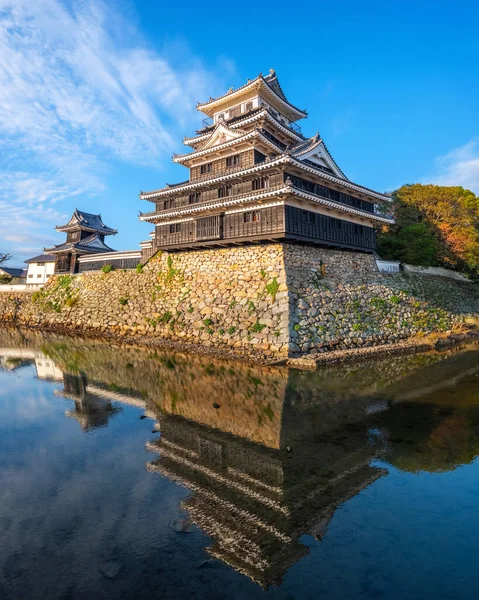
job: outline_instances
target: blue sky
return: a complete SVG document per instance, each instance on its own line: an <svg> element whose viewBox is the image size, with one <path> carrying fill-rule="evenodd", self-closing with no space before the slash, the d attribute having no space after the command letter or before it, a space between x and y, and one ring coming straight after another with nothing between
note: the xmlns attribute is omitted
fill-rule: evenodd
<svg viewBox="0 0 479 600"><path fill-rule="evenodd" d="M381 191L389 191L407 182L433 182L466 186L479 194L479 39L477 32L479 5L471 1L324 2L222 3L76 0L0 0L0 250L13 253L12 266L42 251L43 246L62 242L53 225L66 221L74 208L102 213L105 223L120 230L110 243L117 249L138 248L138 242L148 237L151 226L137 222L138 210L150 211L152 204L138 200L138 191L154 189L187 178L187 169L171 163L172 152L183 152L182 138L200 126L203 116L195 110L195 103L220 94L274 67L290 101L309 112L310 118L300 123L308 136L319 130L340 166L352 180Z"/></svg>

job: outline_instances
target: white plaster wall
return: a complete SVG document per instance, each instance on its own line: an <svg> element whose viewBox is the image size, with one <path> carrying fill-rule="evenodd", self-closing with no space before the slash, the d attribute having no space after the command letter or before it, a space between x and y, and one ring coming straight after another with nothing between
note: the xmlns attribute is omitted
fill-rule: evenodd
<svg viewBox="0 0 479 600"><path fill-rule="evenodd" d="M49 262L45 263L29 263L28 266L27 277L26 281L27 285L32 285L45 284L48 280L54 273L55 263L53 262Z"/></svg>

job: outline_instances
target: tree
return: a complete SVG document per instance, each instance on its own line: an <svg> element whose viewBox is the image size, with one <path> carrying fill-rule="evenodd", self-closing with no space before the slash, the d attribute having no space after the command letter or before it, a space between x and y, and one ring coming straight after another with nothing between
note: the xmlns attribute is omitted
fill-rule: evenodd
<svg viewBox="0 0 479 600"><path fill-rule="evenodd" d="M11 255L9 254L0 252L0 266L4 263L6 263L11 257Z"/></svg>
<svg viewBox="0 0 479 600"><path fill-rule="evenodd" d="M10 275L2 273L0 273L0 284L5 284L9 283L12 279ZM9 254L0 252L0 269L2 265L2 264L8 261L11 257Z"/></svg>
<svg viewBox="0 0 479 600"><path fill-rule="evenodd" d="M385 228L378 233L378 251L384 258L399 260L413 264L427 266L442 266L465 271L476 277L479 275L479 198L472 192L461 187L450 187L431 185L412 184L403 186L394 192L390 209L396 220L396 224Z"/></svg>

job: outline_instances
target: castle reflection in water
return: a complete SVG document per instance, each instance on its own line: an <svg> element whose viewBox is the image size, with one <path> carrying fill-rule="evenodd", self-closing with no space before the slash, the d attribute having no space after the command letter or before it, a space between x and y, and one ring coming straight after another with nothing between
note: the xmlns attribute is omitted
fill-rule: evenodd
<svg viewBox="0 0 479 600"><path fill-rule="evenodd" d="M387 474L388 461L402 468L439 470L450 468L474 456L475 448L462 448L457 457L457 427L463 440L465 428L478 428L479 414L470 402L462 412L460 405L451 410L450 383L477 376L479 363L477 346L459 357L454 353L395 358L364 365L325 369L317 373L301 373L278 368L258 368L177 354L166 354L129 348L113 349L99 342L75 342L57 337L47 338L13 331L0 333L0 367L12 369L35 363L38 377L60 383L56 394L74 402L65 415L76 419L84 431L106 426L125 404L140 407L162 433L146 445L154 454L146 469L175 481L192 491L183 504L189 519L213 539L206 552L246 575L263 587L279 583L289 567L309 552L301 537L306 533L321 541L338 507Z"/></svg>

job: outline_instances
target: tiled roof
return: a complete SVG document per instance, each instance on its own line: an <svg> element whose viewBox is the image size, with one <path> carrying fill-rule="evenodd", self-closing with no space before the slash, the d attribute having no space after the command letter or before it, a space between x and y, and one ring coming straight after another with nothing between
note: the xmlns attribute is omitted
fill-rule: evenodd
<svg viewBox="0 0 479 600"><path fill-rule="evenodd" d="M324 141L318 132L316 135L300 143L293 147L291 151L291 155L301 160L300 156L314 149L317 145L318 146L322 144L327 153L329 157L343 177L347 179L345 175L336 162L328 150Z"/></svg>
<svg viewBox="0 0 479 600"><path fill-rule="evenodd" d="M65 243L51 248L45 249L48 252L56 252L54 253L71 250L78 253L107 252L114 252L116 251L100 240L99 234L94 234L78 242Z"/></svg>
<svg viewBox="0 0 479 600"><path fill-rule="evenodd" d="M282 99L286 102L288 101L282 89L278 79L275 72L272 68L268 75L264 77L264 79L270 88Z"/></svg>
<svg viewBox="0 0 479 600"><path fill-rule="evenodd" d="M8 267L2 266L4 267L0 267L0 271L1 271L7 274L12 277L17 278L22 277L22 273L23 269L19 268Z"/></svg>
<svg viewBox="0 0 479 600"><path fill-rule="evenodd" d="M260 73L255 79L246 81L248 82L235 90L231 89L226 93L215 98L210 98L207 102L199 103L197 105L197 109L201 110L211 104L228 97L228 96L232 96L254 84L263 82L279 99L283 103L287 105L299 115L307 116L307 111L299 109L290 103L286 98L284 94L277 78L276 73L272 68L268 76L264 76Z"/></svg>
<svg viewBox="0 0 479 600"><path fill-rule="evenodd" d="M40 263L55 262L56 258L52 255L45 254L41 254L25 261L24 262L28 264L31 263Z"/></svg>
<svg viewBox="0 0 479 600"><path fill-rule="evenodd" d="M104 225L100 214L93 214L75 209L71 219L67 224L55 227L58 230L63 230L77 225L81 228L97 231L105 235L113 235L117 233L117 230L111 228Z"/></svg>

